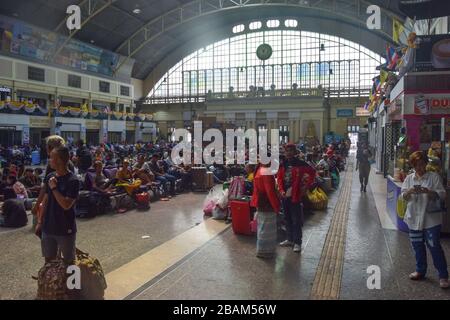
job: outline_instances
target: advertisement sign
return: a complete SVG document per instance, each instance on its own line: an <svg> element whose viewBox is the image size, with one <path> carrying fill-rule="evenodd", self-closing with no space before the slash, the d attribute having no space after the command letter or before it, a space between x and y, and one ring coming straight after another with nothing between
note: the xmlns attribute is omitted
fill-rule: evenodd
<svg viewBox="0 0 450 320"><path fill-rule="evenodd" d="M448 114L450 109L450 96L428 95L427 96L423 95L419 95L414 97L414 114L422 115L437 114Z"/></svg>
<svg viewBox="0 0 450 320"><path fill-rule="evenodd" d="M362 107L357 107L356 110L356 116L359 117L370 117L370 112Z"/></svg>
<svg viewBox="0 0 450 320"><path fill-rule="evenodd" d="M429 35L425 36L419 36L419 46L416 50L415 57L415 67L417 71L449 70L450 70L450 35Z"/></svg>
<svg viewBox="0 0 450 320"><path fill-rule="evenodd" d="M337 112L337 117L353 117L353 109L338 109Z"/></svg>
<svg viewBox="0 0 450 320"><path fill-rule="evenodd" d="M0 53L16 55L42 62L46 62L50 60L55 52L55 48L59 48L66 41L66 37L50 31L27 24L18 20L0 15ZM60 65L80 70L104 74L110 76L112 75L119 61L119 55L115 53L71 38L61 51L55 58L55 62Z"/></svg>

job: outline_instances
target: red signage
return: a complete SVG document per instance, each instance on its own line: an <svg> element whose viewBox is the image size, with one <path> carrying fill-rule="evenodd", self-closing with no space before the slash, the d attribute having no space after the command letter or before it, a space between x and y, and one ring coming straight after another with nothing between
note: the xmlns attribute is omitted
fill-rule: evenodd
<svg viewBox="0 0 450 320"><path fill-rule="evenodd" d="M430 99L430 104L432 108L449 108L450 106L450 99L448 98L445 98L441 99Z"/></svg>
<svg viewBox="0 0 450 320"><path fill-rule="evenodd" d="M435 110L440 109L450 109L450 98L433 98L425 99L422 97L417 98L416 96L416 99L414 109L415 114L428 114Z"/></svg>

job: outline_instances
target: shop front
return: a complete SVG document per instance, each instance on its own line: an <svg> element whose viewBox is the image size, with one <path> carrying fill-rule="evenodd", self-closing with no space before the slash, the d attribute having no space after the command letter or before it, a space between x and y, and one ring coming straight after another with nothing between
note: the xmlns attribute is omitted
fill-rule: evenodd
<svg viewBox="0 0 450 320"><path fill-rule="evenodd" d="M86 132L86 143L90 145L98 145L100 142L100 121L98 120L85 120Z"/></svg>
<svg viewBox="0 0 450 320"><path fill-rule="evenodd" d="M44 139L48 137L50 134L50 120L48 117L36 116L30 116L30 144L33 145L38 145L38 146L42 144Z"/></svg>
<svg viewBox="0 0 450 320"><path fill-rule="evenodd" d="M450 170L449 166L450 150L449 144L450 136L450 90L443 90L436 94L434 90L416 90L410 87L402 90L392 102L388 109L389 126L386 132L386 153L388 164L388 190L387 209L392 219L399 229L403 231L409 230L397 213L397 203L402 183L412 169L409 163L409 156L416 151L423 151L427 153L429 160L426 170L436 172L442 176L444 185L447 189L447 196L450 192ZM443 231L450 232L450 219L446 218ZM447 203L447 212L449 207Z"/></svg>

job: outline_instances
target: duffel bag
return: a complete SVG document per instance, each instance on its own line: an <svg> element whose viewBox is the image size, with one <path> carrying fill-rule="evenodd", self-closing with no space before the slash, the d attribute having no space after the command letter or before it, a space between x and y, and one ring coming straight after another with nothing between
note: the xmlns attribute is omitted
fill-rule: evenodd
<svg viewBox="0 0 450 320"><path fill-rule="evenodd" d="M136 205L134 199L127 194L118 194L120 195L113 196L111 200L112 200L112 204L113 210L126 210L126 211L134 209Z"/></svg>
<svg viewBox="0 0 450 320"><path fill-rule="evenodd" d="M76 260L75 264L80 268L81 276L81 288L78 292L77 299L88 300L103 300L105 291L107 287L107 285L104 272L100 263L98 259L76 248Z"/></svg>

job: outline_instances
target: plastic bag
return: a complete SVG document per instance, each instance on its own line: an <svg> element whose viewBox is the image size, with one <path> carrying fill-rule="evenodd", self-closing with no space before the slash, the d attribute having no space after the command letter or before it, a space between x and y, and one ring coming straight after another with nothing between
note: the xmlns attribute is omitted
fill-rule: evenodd
<svg viewBox="0 0 450 320"><path fill-rule="evenodd" d="M216 220L225 220L227 216L227 211L226 209L222 209L217 205L213 208L212 213L212 218Z"/></svg>
<svg viewBox="0 0 450 320"><path fill-rule="evenodd" d="M407 202L401 197L399 197L397 201L396 208L397 215L402 219L403 219L406 213L407 207Z"/></svg>
<svg viewBox="0 0 450 320"><path fill-rule="evenodd" d="M217 203L218 206L222 209L226 209L228 205L229 199L228 201L229 191L227 188L220 197Z"/></svg>
<svg viewBox="0 0 450 320"><path fill-rule="evenodd" d="M213 210L217 204L219 200L223 194L223 191L219 189L217 190L216 191L213 187L210 191L206 197L206 198L203 204L203 210L205 215L211 215Z"/></svg>

